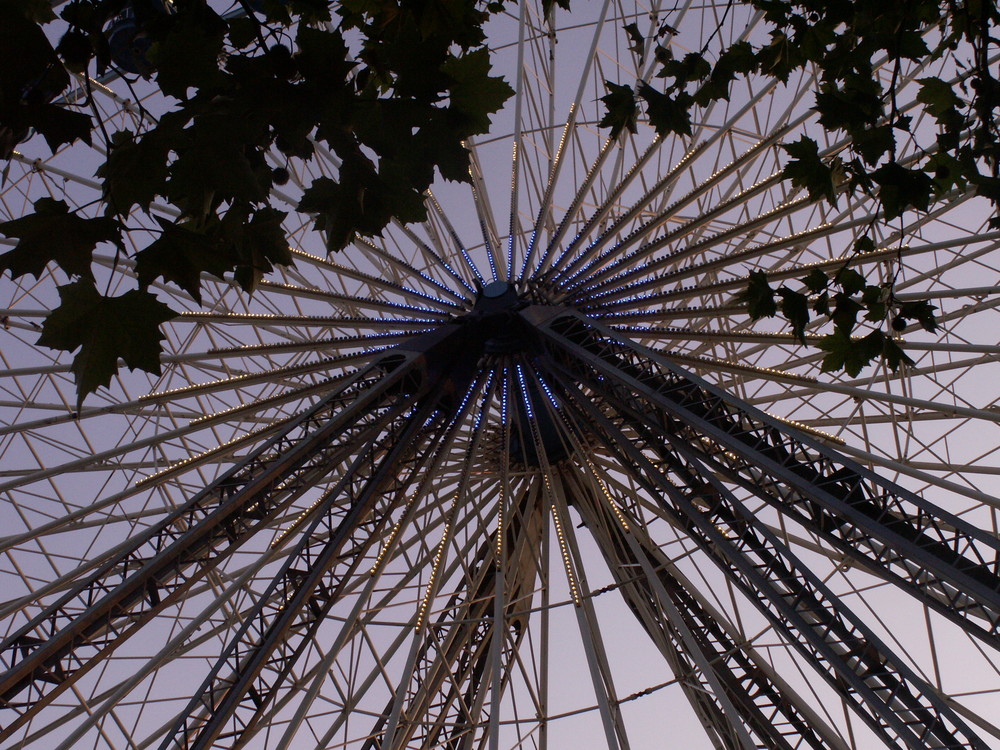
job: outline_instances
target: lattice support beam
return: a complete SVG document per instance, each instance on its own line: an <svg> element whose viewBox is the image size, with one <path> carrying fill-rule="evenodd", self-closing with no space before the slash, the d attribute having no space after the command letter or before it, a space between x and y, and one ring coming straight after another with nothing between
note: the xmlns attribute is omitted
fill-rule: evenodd
<svg viewBox="0 0 1000 750"><path fill-rule="evenodd" d="M714 562L775 627L817 670L887 746L925 750L928 746L985 750L987 746L940 697L884 644L835 594L713 476L675 456L655 435L633 424L629 435L562 372L558 380L566 396L593 427L597 436L633 477L660 504L663 511ZM607 410L616 410L612 392L599 394ZM545 370L561 372L554 361L542 360Z"/></svg>
<svg viewBox="0 0 1000 750"><path fill-rule="evenodd" d="M454 345L455 329L421 337L408 345L409 351L429 354L419 388L419 405L413 413L399 413L384 435L356 456L282 567L231 640L171 730L161 747L201 748L242 746L255 731L267 707L276 699L292 669L338 598L340 589L361 563L367 550L375 545L394 508L403 504L406 489L418 486L418 477L429 465L437 466L445 453L437 448L450 445L473 396L483 384L483 375L471 382L460 374L456 378L448 364L461 348ZM429 471L417 492L424 491L433 471Z"/></svg>
<svg viewBox="0 0 1000 750"><path fill-rule="evenodd" d="M740 402L670 362L664 356L626 340L611 329L575 313L554 316L537 309L533 316L543 336L559 353L560 363L575 381L609 392L622 412L656 432L676 450L711 466L794 518L871 571L896 584L996 648L1000 646L1000 539L868 470L790 426Z"/></svg>
<svg viewBox="0 0 1000 750"><path fill-rule="evenodd" d="M376 544L394 509L404 503L403 493L426 463L412 457L433 439L433 428L440 426L444 416L430 400L420 408L398 417L383 436L358 455L310 526L303 531L301 539L235 633L163 743L162 748L240 747L255 728L258 720L277 695L281 685L339 595L338 584L342 585L364 560L366 551Z"/></svg>
<svg viewBox="0 0 1000 750"><path fill-rule="evenodd" d="M314 486L416 399L421 392L442 379L441 357L432 356L435 351L446 350L461 328L447 325L384 354L377 362L364 368L221 477L149 529L131 538L118 554L65 593L0 644L0 709L7 715L0 739L6 738L152 618L174 602L237 547L269 524L300 494Z"/></svg>
<svg viewBox="0 0 1000 750"><path fill-rule="evenodd" d="M603 491L600 495L585 478L566 472L563 482L574 488L573 504L597 543L627 604L672 666L697 714L717 747L736 750L742 746L732 723L740 720L754 737L754 746L788 750L805 748L845 750L846 746L786 685L779 683L763 660L756 659L731 625L710 609L654 543L640 532L642 525L624 509L617 507L598 476L593 477ZM726 703L720 703L713 693L715 684L725 691ZM737 712L738 716L727 715L727 705ZM713 672L711 681L704 672L705 667Z"/></svg>
<svg viewBox="0 0 1000 750"><path fill-rule="evenodd" d="M0 679L0 693L7 718L0 738L8 736L154 616L176 600L236 548L274 520L298 496L334 469L364 436L377 432L394 411L403 410L410 399L400 387L404 381L417 379L415 356L387 373L384 366L372 366L364 370L206 488L149 529L131 538L123 550L12 634L0 646L0 658L5 669Z"/></svg>

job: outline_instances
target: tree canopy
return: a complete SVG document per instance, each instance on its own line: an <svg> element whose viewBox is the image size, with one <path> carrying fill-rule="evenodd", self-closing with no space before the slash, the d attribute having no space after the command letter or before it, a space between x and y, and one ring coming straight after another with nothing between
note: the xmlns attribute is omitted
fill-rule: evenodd
<svg viewBox="0 0 1000 750"><path fill-rule="evenodd" d="M699 109L728 98L736 81L750 75L786 81L798 71L816 72L815 107L819 125L841 142L840 148L824 153L815 139L805 136L781 146L787 154L784 177L814 200L837 204L841 194L865 193L880 206L878 222L890 223L911 211L926 212L938 201L970 189L1000 207L1000 124L997 120L1000 84L994 76L998 11L995 3L976 0L891 0L873 3L844 0L739 0L761 12L767 28L766 39L757 45L743 40L728 46L708 43L678 59L659 40L676 32L664 24L655 40L645 40L634 23L625 28L633 45L644 51L652 47L662 85L641 84L636 90L608 80L604 124L616 132L636 129L641 111L660 135L690 135L692 119ZM774 289L763 272L753 272L742 298L753 320L781 314L804 344L806 327L814 318L831 323L833 330L818 344L825 352L823 370L846 370L851 376L879 357L893 370L910 361L893 337L913 324L931 332L937 327L933 305L926 301L900 301L894 296L893 279L876 284L847 266L830 273L815 270L797 282L798 290L784 284ZM918 112L900 110L896 96L906 64L924 65L961 50L954 63L962 73L957 83L929 75L919 78L918 102L936 128L936 139L920 146L920 156L899 156L898 142L911 136ZM859 254L876 250L876 242L866 232L848 249ZM861 315L870 324L888 323L852 340ZM878 70L891 70L891 78L884 82ZM1000 227L996 213L989 226Z"/></svg>
<svg viewBox="0 0 1000 750"><path fill-rule="evenodd" d="M225 15L205 0L77 0L56 7L45 0L3 0L0 4L0 158L9 159L18 144L34 134L54 149L76 141L103 142L107 157L96 173L102 189L103 215L88 218L53 199L38 200L31 214L0 224L0 231L18 244L0 257L0 271L39 276L49 263L58 265L72 280L59 289L60 304L45 321L39 344L73 353L79 400L110 381L119 364L159 372L160 325L175 314L149 290L154 281L172 283L200 302L202 274L233 277L248 294L274 268L293 261L271 194L289 180L289 169L269 163L267 154L310 161L320 147L339 164L336 177L319 176L306 186L296 209L311 216L331 252L340 251L356 237L378 235L391 220L410 223L425 218L424 194L438 175L449 180L469 180L465 139L484 132L513 91L492 69L485 28L491 15L505 10L503 0L242 0ZM620 29L624 43L656 64L651 82L607 81L602 125L612 136L649 126L662 136L688 136L698 111L730 96L735 84L748 77L786 81L799 71L815 71L817 122L843 144L832 151L806 135L785 145L784 177L813 200L836 204L844 194L865 193L878 203L881 222L893 222L908 212L925 212L954 192L971 190L1000 205L1000 145L997 115L1000 86L992 71L998 8L980 0L890 0L873 4L845 0L729 0L752 6L764 15L765 36L726 45L713 33L701 49L676 57L666 40L676 32L666 21L648 38L632 22ZM913 326L933 331L937 323L930 302L896 299L891 280L876 283L847 267L773 287L763 272L752 273L742 298L752 319L781 315L803 342L810 322L828 323L823 368L856 374L876 358L895 369L909 360L894 336ZM108 74L149 80L176 106L140 128L110 132L93 117L92 81ZM918 102L936 130L936 141L902 158L897 143L910 135L917 113L896 106L899 73L909 64L935 60L958 49L968 52L960 85L931 75L920 77ZM154 217L160 231L133 256L138 287L118 297L103 293L92 270L93 251L102 242L126 253L125 234L135 211ZM90 96L73 104L58 99L80 75ZM848 250L865 254L876 246L866 233ZM154 200L170 205L177 218L150 213ZM568 12L569 0L546 3L547 13ZM876 69L893 71L889 81L881 79Z"/></svg>

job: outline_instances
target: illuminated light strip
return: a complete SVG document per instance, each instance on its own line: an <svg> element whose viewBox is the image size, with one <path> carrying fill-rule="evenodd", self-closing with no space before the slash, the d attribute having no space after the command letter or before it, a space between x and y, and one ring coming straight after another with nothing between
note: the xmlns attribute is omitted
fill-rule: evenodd
<svg viewBox="0 0 1000 750"><path fill-rule="evenodd" d="M657 238L641 245L635 251L625 255L617 262L598 272L591 278L582 279L569 288L583 290L594 288L600 288L633 274L637 269L627 268L607 279L608 274L625 265L633 258L639 257L655 251L676 239L713 220L714 216L720 215L733 206L780 182L782 176L778 173L753 184L738 193L727 201L717 206L707 214L699 214L698 221L688 220ZM669 221L677 212L686 196L668 207L651 221L641 226L596 259L591 266L612 255L620 254L623 249L638 237L653 231L658 226ZM807 205L807 199L800 199L779 206L757 217L753 223L769 221L775 213L800 205ZM664 259L660 258L650 262L655 266L663 263ZM671 258L675 255L671 253L666 258Z"/></svg>
<svg viewBox="0 0 1000 750"><path fill-rule="evenodd" d="M578 214L588 191L592 188L593 182L617 140L607 137L600 151L587 169L572 201L563 213L563 217L554 234L550 237L548 246L538 264L534 278L543 280L548 278L552 270L557 269L566 253L580 240L583 233L599 223L601 219L610 209L610 201L605 199L604 208L594 212L590 218L586 220L584 227L564 250L552 265L552 269L546 270L554 249L561 244L571 223L571 219ZM613 192L619 195L637 171L647 163L660 144L661 138L657 133L643 156L633 165Z"/></svg>
<svg viewBox="0 0 1000 750"><path fill-rule="evenodd" d="M407 511L412 503L414 498L411 496L404 506L404 513L393 526L383 544L380 548L375 560L369 571L369 575L375 575L387 553L399 532Z"/></svg>
<svg viewBox="0 0 1000 750"><path fill-rule="evenodd" d="M464 483L460 482L458 489L454 492L440 540L435 550L431 571L424 594L418 607L415 631L421 630L425 623L431 600L436 592L437 580L447 544L454 524L458 506L458 502ZM466 414L465 410L470 400L476 394L480 393L479 385L482 381L482 375L466 389L464 397L456 410L452 423L452 428L456 430L461 426L461 422L456 420L464 419ZM442 442L436 450L437 454L431 465L435 464L448 443ZM407 503L407 509L415 499L413 495ZM379 554L376 564L385 552L384 548ZM421 483L421 488L426 487L426 477ZM405 510L400 522L406 517Z"/></svg>
<svg viewBox="0 0 1000 750"><path fill-rule="evenodd" d="M582 602L577 584L567 543L565 538L561 519L554 503L551 506L552 515L554 520L558 541L570 589L571 597L576 606L581 606ZM547 473L543 473L543 478L548 492L552 492Z"/></svg>
<svg viewBox="0 0 1000 750"><path fill-rule="evenodd" d="M212 413L206 414L193 420L188 425L192 427L246 410L258 408L272 404L278 404L298 398L304 398L317 392L329 389L334 383L342 378L326 378L317 383L312 384L272 396L240 404Z"/></svg>
<svg viewBox="0 0 1000 750"><path fill-rule="evenodd" d="M455 411L456 414L462 414L469 401L472 397L474 392L477 392L477 389L471 386L466 390L464 397Z"/></svg>
<svg viewBox="0 0 1000 750"><path fill-rule="evenodd" d="M627 236L593 260L570 277L565 281L571 282L610 256L617 254L626 246L642 235L649 233L670 220L677 212L679 208L695 200L707 190L713 188L714 181L727 169L731 168L735 162L731 163L718 170L704 182L656 214L653 218L631 232ZM592 281L597 281L605 275L621 265L634 255L653 245L655 241L640 246L637 250L595 275ZM698 155L708 143L703 142L685 156L671 172L668 178L681 170L691 158ZM645 199L631 208L622 218L630 220L640 213L642 209L649 205ZM615 222L609 230L614 231L624 223L620 220ZM669 237L685 227L682 226L672 232L668 232L664 237ZM569 288L574 288L588 280L584 278L576 284L571 284ZM745 154L750 155L761 142L757 143ZM751 190L767 180L767 178L744 191Z"/></svg>
<svg viewBox="0 0 1000 750"><path fill-rule="evenodd" d="M524 397L525 408L529 421L534 419L533 411L531 405L529 393L526 387L525 377L520 364L516 364L515 367Z"/></svg>
<svg viewBox="0 0 1000 750"><path fill-rule="evenodd" d="M608 227L581 253L569 263L564 271L558 271L553 278L558 279L564 277L592 253L603 245L602 239L611 237L623 223L631 220L645 209L652 199L663 191L691 161L709 145L707 141L702 141L691 148L671 170L639 201ZM645 165L646 159L639 159L620 182L620 187L614 191L598 212L590 219L556 262L554 267L562 263L564 257L608 215L613 207L613 202L617 200L638 171ZM566 279L572 281L597 261L593 261ZM648 156L652 157L652 149L659 141L658 134L651 145Z"/></svg>
<svg viewBox="0 0 1000 750"><path fill-rule="evenodd" d="M394 542L417 496L413 494L406 502L399 520L395 523L386 540L380 549L372 566L369 571L369 575L374 575ZM455 492L448 512L442 539L436 552L435 560L439 559L443 545L447 540L457 512L460 492L464 484L460 481L459 488ZM431 593L430 587L434 574L432 573L418 619L418 627L427 610ZM470 386L457 412L461 413L476 389ZM474 423L474 431L478 428L487 406L487 400L477 414ZM492 391L492 381L495 375L495 371L491 370L489 374L486 388L487 392ZM468 463L471 450L471 446L466 455Z"/></svg>
<svg viewBox="0 0 1000 750"><path fill-rule="evenodd" d="M445 270L451 277L462 285L469 291L475 294L476 290L441 257L434 249L421 239L411 230L405 225L394 219L392 224L417 247L421 252L435 260L439 266ZM470 300L466 296L461 299Z"/></svg>
<svg viewBox="0 0 1000 750"><path fill-rule="evenodd" d="M273 550L280 546L285 539L292 533L299 528L311 513L319 504L324 502L329 498L334 490L330 490L319 498L306 508L299 513L285 528L280 531L270 544L269 548Z"/></svg>
<svg viewBox="0 0 1000 750"><path fill-rule="evenodd" d="M611 495L606 485L600 477L596 467L587 455L584 454L583 457L592 475L613 511L623 530L630 531L629 525L618 504Z"/></svg>
<svg viewBox="0 0 1000 750"><path fill-rule="evenodd" d="M518 113L515 123L516 133L512 148L512 170L510 187L512 198L509 219L509 227L507 247L507 273L508 281L513 275L514 269L513 246L515 238L515 216L517 208L517 195L518 180L517 180L519 165L518 161L520 140L520 116ZM521 86L520 77L522 73L520 62L517 70L519 74L518 89L520 90ZM518 97L517 109L520 110L520 97Z"/></svg>
<svg viewBox="0 0 1000 750"><path fill-rule="evenodd" d="M496 377L496 370L492 367L489 371L486 383L484 389L483 389L485 393L490 394L490 401L492 401L492 392L494 385L494 380ZM476 414L474 418L472 430L476 433L481 425L487 409L487 405L485 403Z"/></svg>
<svg viewBox="0 0 1000 750"><path fill-rule="evenodd" d="M285 528L281 530L269 546L270 549L276 549L287 537L301 526L308 518L317 506L327 501L337 489L336 485L329 490L297 515ZM283 484L276 489L284 489L284 482ZM339 463L343 463L342 459Z"/></svg>
<svg viewBox="0 0 1000 750"><path fill-rule="evenodd" d="M740 156L715 172L707 179L639 227L566 280L570 289L585 288L599 282L638 254L644 254L654 251L671 240L681 231L697 226L694 221L687 221L681 226L657 239L644 244L618 261L589 276L580 277L603 260L620 252L638 238L652 232L675 216L679 209L693 202L715 186L721 176L754 157L761 148L768 145L782 135L787 126L764 139L759 140ZM710 213L720 213L733 203L762 190L780 181L781 173L775 173L744 189ZM630 219L638 215L637 204L624 215ZM683 164L683 160L672 172L678 171ZM622 222L616 222L611 229L615 230ZM649 202L644 200L640 205L647 206Z"/></svg>
<svg viewBox="0 0 1000 750"><path fill-rule="evenodd" d="M277 293L285 293L306 298L316 299L322 301L340 301L352 306L381 309L399 313L412 312L443 319L449 317L449 313L417 306L374 299L370 297L363 297L337 293L324 290L278 282L260 281L257 288L267 290Z"/></svg>
<svg viewBox="0 0 1000 750"><path fill-rule="evenodd" d="M273 369L266 372L247 373L209 382L149 393L136 399L136 403L165 400L196 393L259 381L270 381L275 378L308 373L318 370L327 369L366 358L389 348L390 347L374 347L370 350L325 358L312 362ZM340 379L354 374L358 370L350 370L332 379Z"/></svg>
<svg viewBox="0 0 1000 750"><path fill-rule="evenodd" d="M549 500L556 529L558 541L570 589L571 596L576 606L580 606L582 602L568 546L564 533L561 519L558 512L555 500L555 494L550 481L548 463L545 457L545 451L537 423L532 414L523 372L520 364L515 364L524 398L532 431L532 438L535 442L542 465L541 475L544 485L546 495Z"/></svg>
<svg viewBox="0 0 1000 750"><path fill-rule="evenodd" d="M752 246L742 251L725 253L720 256L685 266L681 268L664 272L656 278L661 282L721 268L732 268L738 261L747 260L781 250L837 232L850 230L870 223L876 215L868 215L848 221L842 221L837 223L825 222L769 242ZM670 260L694 253L701 249L710 247L722 237L733 234L732 230L701 239L681 250L677 250L663 257L664 262L669 264Z"/></svg>
<svg viewBox="0 0 1000 750"><path fill-rule="evenodd" d="M656 321L675 318L692 318L707 317L718 318L723 316L746 315L747 311L747 305L734 304L722 306L698 305L679 305L659 310L634 310L612 311L605 312L599 309L590 313L590 317L600 320L606 320L612 325L618 325L615 321L624 318L636 323L649 319Z"/></svg>
<svg viewBox="0 0 1000 750"><path fill-rule="evenodd" d="M697 364L701 364L718 369L729 369L769 376L811 384L819 384L819 380L813 376L791 373L777 369L746 364L729 360L724 360L698 355L691 355L672 351L654 350L672 360L679 360Z"/></svg>
<svg viewBox="0 0 1000 750"><path fill-rule="evenodd" d="M356 237L354 243L360 247L376 254L386 262L396 267L401 268L412 274L417 276L462 303L468 302L467 298L408 263L399 259L365 238Z"/></svg>
<svg viewBox="0 0 1000 750"><path fill-rule="evenodd" d="M765 343L800 342L799 337L790 332L776 331L759 331L743 329L726 330L694 329L687 327L656 327L616 326L617 330L630 336L645 338L655 338L659 337L668 338L687 337L693 339L728 339L754 341ZM809 335L805 337L807 343L818 343L823 337L819 335ZM864 337L856 336L852 340L859 341Z"/></svg>
<svg viewBox="0 0 1000 750"><path fill-rule="evenodd" d="M461 240L447 216L440 205L432 191L428 188L424 193L427 199L429 199L436 213L442 222L470 269L479 280L480 282L485 283L485 280L478 268L468 253L464 244Z"/></svg>
<svg viewBox="0 0 1000 750"><path fill-rule="evenodd" d="M495 256L496 250L491 239L491 233L484 216L481 192L479 188L482 179L477 170L478 161L473 155L473 150L468 141L463 140L462 145L469 154L469 166L467 172L470 179L469 184L472 195L473 202L476 208L477 219L483 239L486 252L492 275L494 280L499 280Z"/></svg>
<svg viewBox="0 0 1000 750"><path fill-rule="evenodd" d="M521 282L529 275L529 266L534 259L537 238L542 229L546 218L552 215L553 192L562 166L565 147L570 131L576 124L577 102L573 101L570 105L566 120L559 139L555 153L550 159L550 172L547 180L547 184L540 201L538 215L531 234L519 277ZM548 249L536 265L536 270L540 270L542 262L548 254ZM578 96L583 92L581 87ZM589 68L590 61L586 64Z"/></svg>
<svg viewBox="0 0 1000 750"><path fill-rule="evenodd" d="M494 564L495 568L500 568L501 564L504 546L504 533L505 519L504 510L506 493L504 490L501 495L497 513L497 529L495 537L495 553Z"/></svg>
<svg viewBox="0 0 1000 750"><path fill-rule="evenodd" d="M597 483L620 524L625 531L629 531L629 526L618 504L613 498L595 466L588 455L580 448L577 452L581 455L590 470L593 477ZM572 437L573 431L566 415L562 412L549 387L540 374L536 373L536 378L554 406L571 440L576 443L576 439Z"/></svg>
<svg viewBox="0 0 1000 750"><path fill-rule="evenodd" d="M359 345L369 341L403 341L412 336L431 331L433 327L412 331L383 333L373 333L300 341L255 345L245 345L213 348L209 350L207 354L219 356L251 354L258 353L276 353L317 350L327 348L337 349L342 345Z"/></svg>
<svg viewBox="0 0 1000 750"><path fill-rule="evenodd" d="M319 265L345 277L367 284L393 291L402 296L413 297L445 307L459 309L459 305L439 298L429 294L412 289L380 277L374 276L324 259L318 258L302 251L293 249L291 253L310 259L315 265Z"/></svg>
<svg viewBox="0 0 1000 750"><path fill-rule="evenodd" d="M714 451L725 456L735 462L740 461L740 457L735 453L723 447L714 440L706 436L699 436L697 441L707 448L710 454Z"/></svg>
<svg viewBox="0 0 1000 750"><path fill-rule="evenodd" d="M561 408L550 388L540 374L535 373L535 378L545 393L549 400L555 410L559 411ZM562 419L565 425L565 418Z"/></svg>
<svg viewBox="0 0 1000 750"><path fill-rule="evenodd" d="M423 596L419 606L415 630L419 631L424 625L431 600L436 589L437 579L444 555L445 548L450 537L453 520L453 514L459 496L456 491L449 514L449 519L445 524L441 538L435 550L430 576Z"/></svg>
<svg viewBox="0 0 1000 750"><path fill-rule="evenodd" d="M236 324L266 322L279 322L290 326L361 327L403 327L436 325L440 321L430 318L413 318L409 319L375 318L356 316L291 315L273 313L220 313L189 311L181 311L176 319L194 322L228 324ZM47 315L47 312L42 312L41 316Z"/></svg>
<svg viewBox="0 0 1000 750"><path fill-rule="evenodd" d="M798 421L776 415L770 412L764 411L765 414L773 419L806 433L837 444L843 446L847 444L845 440L839 437L813 427L811 427Z"/></svg>
<svg viewBox="0 0 1000 750"><path fill-rule="evenodd" d="M811 201L807 198L789 201L738 225L721 231L685 247L651 259L639 266L634 265L634 261L642 260L658 250L706 225L711 229L712 222L738 201L744 201L770 186L765 180L754 185L695 221L688 221L657 238L646 243L624 256L621 261L595 274L590 284L583 280L571 288L573 296L585 293L592 295L597 290L612 286L606 294L614 294L640 283L653 284L659 283L657 276L643 277L639 280L623 283L641 274L651 273L683 258L697 253L705 246L716 244L729 237L742 236L774 221L781 218L786 214L808 206ZM623 266L627 266L615 275L607 277L608 272Z"/></svg>
<svg viewBox="0 0 1000 750"><path fill-rule="evenodd" d="M505 367L503 371L503 378L501 390L501 484L497 515L497 524L494 565L499 568L501 564L504 546L505 508L507 496L509 475L507 470L509 462L509 433L508 410L509 369Z"/></svg>
<svg viewBox="0 0 1000 750"><path fill-rule="evenodd" d="M138 489L168 474L177 472L189 465L201 462L215 454L222 452L241 443L252 442L253 438L261 433L272 431L284 423L296 418L293 416L281 421L250 431L201 453L174 463L152 474L137 480L133 486Z"/></svg>

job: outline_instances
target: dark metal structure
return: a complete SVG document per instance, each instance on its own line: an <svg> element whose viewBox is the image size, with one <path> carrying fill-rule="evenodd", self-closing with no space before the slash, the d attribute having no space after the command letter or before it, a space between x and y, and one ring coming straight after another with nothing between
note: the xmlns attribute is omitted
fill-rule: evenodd
<svg viewBox="0 0 1000 750"><path fill-rule="evenodd" d="M374 727L371 747L469 746L492 692L501 694L529 616L513 608L537 586L548 514L567 565L572 602L587 622L587 604L573 579L574 555L564 536L572 507L616 573L622 597L673 669L685 676L687 695L719 748L845 746L772 670L737 643L731 625L697 595L645 533L635 511L615 503L590 455L604 453L646 493L669 523L686 534L888 747L987 748L976 732L824 583L736 493L740 489L817 534L846 559L912 595L995 649L1000 619L1000 540L879 476L787 425L765 415L607 327L568 307L533 304L508 284L487 285L470 313L397 346L344 382L233 468L80 580L2 643L2 694L8 738L195 584L338 466L342 475L301 518L298 538L165 738L162 748L243 747L288 687L298 660L376 551L417 508L406 496L423 497L471 421L500 408L500 474L521 464L542 478L541 487L509 502L502 487L495 540L485 540L470 558L469 581L433 619L426 605L437 584L433 568L414 628L417 633L400 684ZM590 657L609 746L626 746L624 724L602 664L609 658L596 647ZM485 436L477 430L467 440L455 501L468 502L469 481Z"/></svg>
<svg viewBox="0 0 1000 750"><path fill-rule="evenodd" d="M642 122L612 138L603 123L606 82L655 83L656 57L735 42L769 43L767 22L753 4L605 2L560 9L547 2L509 4L490 21L493 58L516 92L489 137L470 143L469 185L442 184L426 196L427 221L388 229L332 256L295 207L311 178L337 176L338 163L319 146L309 165L274 156L291 179L273 198L286 211L295 261L246 296L229 279L204 278L202 306L168 282L152 287L182 313L166 324L161 376L124 372L76 411L70 360L33 345L62 281L48 273L0 283L0 749L521 750L685 748L700 750L980 750L1000 748L1000 456L999 235L970 191L885 224L871 195L842 193L836 206L817 201L783 178L788 143L825 134L813 128L815 79L752 80L693 118L690 136L662 138ZM916 299L937 305L938 331L894 330L888 318L859 324L894 336L914 364L894 371L878 361L856 376L831 367L821 346L834 325L821 316L796 338L775 319L753 320L740 296L749 270L763 270L774 287L849 266L886 289L886 309ZM0 220L25 214L40 196L59 198L83 215L101 210L90 165L105 158L82 144L52 157L31 153L29 140L0 179ZM111 79L79 90L109 130L135 129L173 105L154 90ZM896 83L898 110L917 113L923 76L962 84L962 50L948 52L883 74ZM897 136L902 161L934 148L936 128L914 116L911 131ZM170 209L156 203L128 220L130 243L142 248ZM100 248L94 258L127 280L131 260ZM820 142L820 159L839 159L844 145ZM863 235L874 251L849 253Z"/></svg>

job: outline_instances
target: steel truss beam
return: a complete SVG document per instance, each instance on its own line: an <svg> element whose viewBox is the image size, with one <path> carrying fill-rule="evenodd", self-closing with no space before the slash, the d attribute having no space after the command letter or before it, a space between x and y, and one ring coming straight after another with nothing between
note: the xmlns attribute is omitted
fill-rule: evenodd
<svg viewBox="0 0 1000 750"><path fill-rule="evenodd" d="M403 505L405 492L426 464L433 450L426 451L423 459L413 459L420 449L441 441L434 433L448 417L435 399L426 399L417 410L397 415L383 435L357 456L322 506L294 549L227 644L223 652L163 742L161 748L240 747L253 732L262 714L276 697L294 665L308 645L346 583L378 540L394 509Z"/></svg>
<svg viewBox="0 0 1000 750"><path fill-rule="evenodd" d="M507 523L499 513L497 534L503 534L503 544L492 538L480 544L464 573L464 586L458 585L432 624L426 622L433 600L443 582L435 566L431 573L417 622L412 663L374 729L370 748L438 747L461 749L483 746L487 738L479 729L491 722L482 720L488 696L502 691L509 680L512 657L504 665L498 657L509 643L508 656L516 650L526 630L526 615L515 610L529 600L538 575L540 539L545 520L536 501L536 492L527 489L518 508L509 509ZM477 431L466 453L456 493L435 556L440 567L451 541L448 534L454 526L459 509L468 502L468 485L483 432ZM492 388L477 422L482 420L497 391L504 393L506 374Z"/></svg>
<svg viewBox="0 0 1000 750"><path fill-rule="evenodd" d="M292 501L325 477L392 419L415 402L420 388L427 388L425 351L454 333L449 326L390 353L356 374L228 472L146 531L132 538L120 552L0 643L0 663L6 669L0 677L0 707L11 717L0 732L0 740L9 736L163 609L178 600L192 585L259 530L268 526Z"/></svg>
<svg viewBox="0 0 1000 750"><path fill-rule="evenodd" d="M841 602L837 596L704 467L675 456L652 431L630 424L630 435L623 432L625 418L604 413L615 409L610 400L603 409L577 387L555 361L544 359L539 362L559 383L564 397L581 418L594 426L597 437L620 461L623 468L660 504L668 517L712 560L773 625L806 659L887 746L924 750L929 747L968 748L984 750L988 747L923 680L889 651L876 635Z"/></svg>
<svg viewBox="0 0 1000 750"><path fill-rule="evenodd" d="M698 597L695 590L647 535L641 534L641 524L624 509L616 506L596 470L590 478L563 469L563 484L572 488L572 503L597 543L625 601L673 669L710 739L721 750L736 750L745 746L732 722L741 720L755 739L751 747L767 747L775 750L847 748L843 741L774 674L769 665L750 648L730 624ZM721 687L726 699L721 703L714 693ZM595 482L604 498L593 488Z"/></svg>
<svg viewBox="0 0 1000 750"><path fill-rule="evenodd" d="M370 748L389 750L418 743L464 750L496 744L498 703L518 664L517 650L527 630L526 605L542 572L541 552L550 509L562 544L575 544L566 508L575 507L607 560L626 602L673 669L718 750L844 748L843 741L744 643L734 627L697 594L625 509L616 506L581 441L601 443L676 527L681 528L889 747L986 748L983 743L933 689L887 648L733 492L733 484L770 504L872 572L894 583L991 645L1000 648L1000 540L688 373L659 354L572 310L535 305L519 313L538 338L529 350L470 369L459 326L446 326L412 340L356 374L193 498L127 544L0 644L0 707L14 716L0 735L5 739L153 617L174 603L226 557L340 467L339 481L288 530L299 541L245 617L199 689L163 740L162 748L244 747L290 691L293 670L328 615L382 541L377 563L394 552L389 526L407 524L421 501L432 502L432 483L467 423L473 400L483 398L415 626L407 667L371 737ZM477 429L500 392L501 475L505 484L514 440L524 462L538 461L538 482L511 507L502 488L495 541L485 541L462 574L465 582L430 622L457 501L467 493L483 430ZM599 634L590 631L589 596L574 589L573 550L562 549L610 747L628 747ZM507 405L515 391L525 405L523 414Z"/></svg>
<svg viewBox="0 0 1000 750"><path fill-rule="evenodd" d="M713 744L720 750L734 750L764 746L771 748L846 748L844 743L777 675L767 662L743 642L745 638L704 600L648 536L630 511L614 501L607 483L579 441L587 427L571 421L566 412L546 403L550 418L565 428L564 436L581 465L578 470L562 463L558 477L567 500L575 507L599 548L629 608L679 677L680 684Z"/></svg>
<svg viewBox="0 0 1000 750"><path fill-rule="evenodd" d="M553 316L537 309L528 315L539 323L539 331L559 354L559 365L570 378L598 392L618 410L657 435L662 443L687 460L702 462L790 516L877 575L895 583L959 625L995 647L1000 647L1000 539L868 470L812 438L722 392L656 353L577 313Z"/></svg>
<svg viewBox="0 0 1000 750"><path fill-rule="evenodd" d="M385 726L391 717L394 701L390 701L376 730L379 734L371 743L372 749L393 750L409 747L443 747L457 750L483 746L488 738L481 728L489 723L489 717L483 717L491 690L502 691L509 681L516 651L527 630L528 606L539 570L538 550L546 518L537 499L537 492L527 491L521 508L513 509L507 528L505 545L509 552L501 565L496 560L496 542L491 539L483 542L475 555L467 577L468 587L452 595L441 608L441 613L420 637L422 644L410 673L405 675L399 717L391 738L386 737ZM495 615L497 577L502 577L505 594L499 621ZM497 674L493 662L494 640L508 656Z"/></svg>

